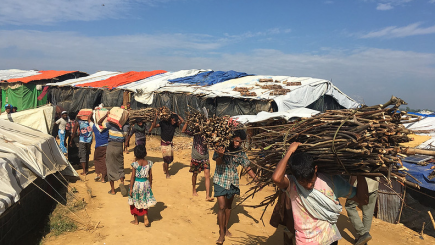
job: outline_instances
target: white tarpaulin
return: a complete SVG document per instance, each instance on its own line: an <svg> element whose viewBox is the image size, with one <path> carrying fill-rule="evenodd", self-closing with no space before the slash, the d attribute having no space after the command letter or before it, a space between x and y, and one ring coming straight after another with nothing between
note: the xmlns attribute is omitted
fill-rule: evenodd
<svg viewBox="0 0 435 245"><path fill-rule="evenodd" d="M105 71L99 71L99 72L92 74L88 76L75 79L71 79L56 83L49 83L46 85L53 86L74 86L80 84L88 83L98 81L104 80L116 75L123 74L119 72Z"/></svg>
<svg viewBox="0 0 435 245"><path fill-rule="evenodd" d="M417 147L417 148L424 149L433 149L435 146L435 117L426 117L421 120L417 122L408 124L404 124L404 125L407 129L419 131L428 131L424 133L417 133L420 135L428 135L432 137L432 138L426 141Z"/></svg>
<svg viewBox="0 0 435 245"><path fill-rule="evenodd" d="M13 113L9 114L4 113L0 115L0 119L7 120L29 127L36 129L46 134L50 134L53 125L53 121L55 114L55 107L50 105L46 105L35 109L31 109Z"/></svg>
<svg viewBox="0 0 435 245"><path fill-rule="evenodd" d="M260 100L274 100L277 104L279 112L297 108L302 108L306 107L325 95L330 95L342 106L346 108L355 108L360 104L343 93L328 80L305 77L273 76L259 76L247 76L226 81L209 86L199 86L188 84L179 83L169 84L158 89L154 92L166 92L181 93L185 92L204 96L208 98L221 97L242 98ZM279 85L284 89L288 89L291 91L284 95L273 95L273 90L261 87L267 85ZM238 87L242 87L249 88L249 92L255 92L256 96L244 96L239 92L233 90ZM302 85L294 86L286 86L290 82L300 82ZM260 79L272 79L274 82L259 82Z"/></svg>
<svg viewBox="0 0 435 245"><path fill-rule="evenodd" d="M24 70L14 69L11 69L7 70L0 70L0 81L2 81L16 78L20 78L37 75L40 74L38 71L34 70Z"/></svg>
<svg viewBox="0 0 435 245"><path fill-rule="evenodd" d="M16 202L19 198L18 194L37 177L44 178L51 174L62 171L63 174L68 175L79 176L62 153L53 137L39 131L14 123L4 120L0 120L0 174L1 178L0 193L0 213L4 211L11 204L11 200Z"/></svg>
<svg viewBox="0 0 435 245"><path fill-rule="evenodd" d="M294 109L283 112L261 112L256 115L247 115L233 116L232 118L239 122L244 124L247 123L252 123L265 121L269 119L276 118L282 118L288 121L292 119L293 118L306 118L311 117L320 113L319 111L314 110L306 108L296 108L298 109Z"/></svg>

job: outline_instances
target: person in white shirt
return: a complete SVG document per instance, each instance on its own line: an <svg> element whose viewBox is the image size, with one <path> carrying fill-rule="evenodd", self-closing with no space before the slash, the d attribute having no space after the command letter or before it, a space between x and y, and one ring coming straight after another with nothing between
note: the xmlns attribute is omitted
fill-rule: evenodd
<svg viewBox="0 0 435 245"><path fill-rule="evenodd" d="M66 110L61 113L61 118L56 121L55 123L59 125L58 135L60 140L59 143L59 145L61 149L64 154L67 154L67 149L65 145L66 126L68 122L69 119L68 118Z"/></svg>

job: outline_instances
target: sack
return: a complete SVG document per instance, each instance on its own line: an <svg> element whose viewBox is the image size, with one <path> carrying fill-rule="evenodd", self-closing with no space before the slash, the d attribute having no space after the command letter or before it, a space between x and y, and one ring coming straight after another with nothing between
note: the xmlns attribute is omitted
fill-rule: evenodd
<svg viewBox="0 0 435 245"><path fill-rule="evenodd" d="M110 113L108 117L107 116L107 121L115 124L118 125L120 129L122 129L123 125L127 122L129 115L128 111L120 108L121 107L113 107L110 111Z"/></svg>
<svg viewBox="0 0 435 245"><path fill-rule="evenodd" d="M98 109L94 110L94 116L93 114L94 121L97 127L100 132L104 129L106 128L107 118L103 121L102 126L98 125L99 120L107 114L108 110L104 108L100 108L102 109Z"/></svg>
<svg viewBox="0 0 435 245"><path fill-rule="evenodd" d="M92 114L93 110L91 109L82 109L78 112L77 117L79 120L83 120L87 121L88 119Z"/></svg>

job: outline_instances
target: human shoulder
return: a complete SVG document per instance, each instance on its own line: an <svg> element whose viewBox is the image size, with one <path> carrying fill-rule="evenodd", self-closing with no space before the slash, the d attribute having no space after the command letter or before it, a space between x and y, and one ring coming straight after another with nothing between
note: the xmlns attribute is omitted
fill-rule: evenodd
<svg viewBox="0 0 435 245"><path fill-rule="evenodd" d="M131 164L132 168L137 169L139 165L137 161L136 161Z"/></svg>

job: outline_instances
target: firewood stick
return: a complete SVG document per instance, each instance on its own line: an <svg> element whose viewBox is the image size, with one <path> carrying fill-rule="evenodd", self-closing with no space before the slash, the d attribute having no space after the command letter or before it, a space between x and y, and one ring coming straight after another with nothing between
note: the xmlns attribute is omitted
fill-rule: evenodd
<svg viewBox="0 0 435 245"><path fill-rule="evenodd" d="M433 217L430 211L428 211L428 213L432 222L434 230L435 230L435 222Z"/></svg>

